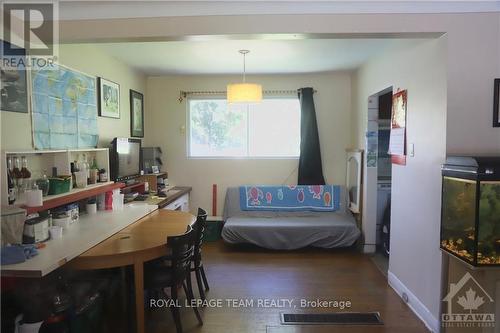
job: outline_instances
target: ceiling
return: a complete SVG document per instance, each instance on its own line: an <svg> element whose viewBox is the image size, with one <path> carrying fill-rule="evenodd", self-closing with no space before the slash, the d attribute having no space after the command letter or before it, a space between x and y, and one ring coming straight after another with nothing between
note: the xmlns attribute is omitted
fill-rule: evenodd
<svg viewBox="0 0 500 333"><path fill-rule="evenodd" d="M134 68L148 75L181 74L233 74L242 72L243 64L243 59L237 50L246 49L251 51L246 57L247 73L252 74L305 73L355 69L372 57L405 40L387 39L300 39L298 40L228 40L194 41L144 42L109 43L98 45L102 50Z"/></svg>
<svg viewBox="0 0 500 333"><path fill-rule="evenodd" d="M73 0L69 1L60 1L60 8L59 12L61 20L101 19L147 17L195 16L222 15L307 14L398 13L452 13L475 12L500 12L500 1L494 0L428 0L424 1L418 0L293 0L275 0L271 1L263 0L204 0L192 1L188 0L138 1L96 1L88 0L84 1Z"/></svg>

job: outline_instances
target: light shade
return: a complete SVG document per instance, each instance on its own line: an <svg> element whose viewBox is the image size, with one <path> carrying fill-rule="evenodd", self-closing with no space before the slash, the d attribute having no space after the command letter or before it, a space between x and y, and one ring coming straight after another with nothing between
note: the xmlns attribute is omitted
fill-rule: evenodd
<svg viewBox="0 0 500 333"><path fill-rule="evenodd" d="M239 83L235 84L227 84L227 103L253 103L262 101L262 86L258 84L246 83Z"/></svg>

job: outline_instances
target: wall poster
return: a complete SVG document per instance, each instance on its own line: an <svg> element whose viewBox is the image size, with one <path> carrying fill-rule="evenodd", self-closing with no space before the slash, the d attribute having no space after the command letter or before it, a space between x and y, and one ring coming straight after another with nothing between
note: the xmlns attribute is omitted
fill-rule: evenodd
<svg viewBox="0 0 500 333"><path fill-rule="evenodd" d="M406 130L407 108L407 90L402 90L393 95L392 111L391 118L391 126L389 148L389 153L391 156L391 161L393 164L406 165Z"/></svg>

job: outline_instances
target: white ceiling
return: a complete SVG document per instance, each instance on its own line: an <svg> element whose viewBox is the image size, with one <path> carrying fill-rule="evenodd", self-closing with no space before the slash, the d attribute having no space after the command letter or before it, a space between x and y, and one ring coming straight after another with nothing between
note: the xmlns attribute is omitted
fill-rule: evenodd
<svg viewBox="0 0 500 333"><path fill-rule="evenodd" d="M194 41L144 42L110 43L98 45L103 50L134 68L143 72L148 75L177 74L227 74L242 73L243 59L237 50L246 49L251 51L246 58L248 74L293 73L304 73L355 69L370 58L379 54L388 48L405 40L373 39L301 39L299 40L228 40Z"/></svg>
<svg viewBox="0 0 500 333"><path fill-rule="evenodd" d="M125 1L91 1L66 0L60 2L60 8L59 12L61 20L98 19L145 17L196 16L217 15L250 15L273 14L336 14L359 13L451 13L474 12L500 12L500 0L424 0L326 0L276 0L272 1L260 0L212 0L192 1L188 0L136 1L131 0Z"/></svg>

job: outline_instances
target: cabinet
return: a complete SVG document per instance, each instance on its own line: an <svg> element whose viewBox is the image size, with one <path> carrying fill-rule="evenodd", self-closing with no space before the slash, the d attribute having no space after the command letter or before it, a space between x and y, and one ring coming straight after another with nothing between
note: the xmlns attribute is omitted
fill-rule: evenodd
<svg viewBox="0 0 500 333"><path fill-rule="evenodd" d="M171 210L177 210L185 212L189 212L189 193L186 193L174 201L162 208L162 209Z"/></svg>

